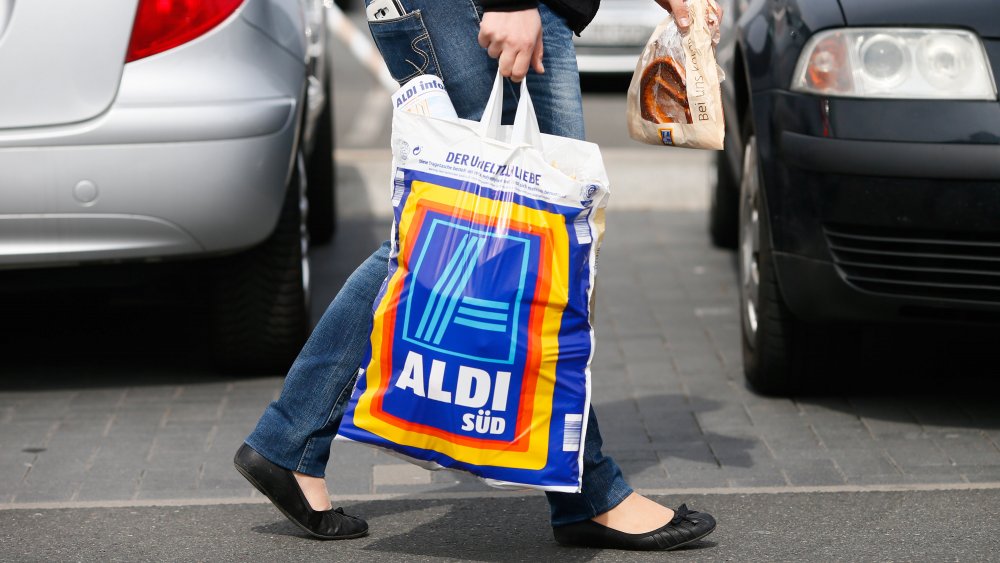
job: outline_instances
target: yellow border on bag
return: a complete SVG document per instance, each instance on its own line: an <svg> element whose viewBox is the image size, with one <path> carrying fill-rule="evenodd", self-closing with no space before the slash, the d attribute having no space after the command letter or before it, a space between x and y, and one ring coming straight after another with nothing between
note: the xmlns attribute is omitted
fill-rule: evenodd
<svg viewBox="0 0 1000 563"><path fill-rule="evenodd" d="M440 452L460 462L483 466L494 466L530 470L543 469L547 462L557 361L559 356L559 333L562 321L562 313L568 302L568 265L569 243L564 216L516 204L510 201L496 201L467 192L424 182L413 182L407 203L400 215L399 233L401 250L408 248L407 239L410 235L410 225L419 202L426 200L451 208L459 209L480 217L507 217L512 221L537 227L552 232L551 271L550 289L543 308L542 333L539 337L540 364L528 434L528 450L521 452L465 446L440 437L403 429L385 422L372 414L372 403L383 378L380 359L383 342L384 320L392 299L384 298L375 311L371 336L372 358L366 370L367 386L355 409L354 422L356 426L397 444ZM391 278L385 296L398 294L406 273L400 267ZM400 262L410 259L401 255Z"/></svg>

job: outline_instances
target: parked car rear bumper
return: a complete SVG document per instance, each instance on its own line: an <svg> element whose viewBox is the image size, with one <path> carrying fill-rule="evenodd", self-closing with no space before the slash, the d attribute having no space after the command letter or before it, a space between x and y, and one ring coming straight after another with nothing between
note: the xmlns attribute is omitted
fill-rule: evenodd
<svg viewBox="0 0 1000 563"><path fill-rule="evenodd" d="M633 73L639 58L641 46L637 46L628 53L623 53L610 49L579 47L577 51L577 61L579 72L586 74L629 74Z"/></svg>
<svg viewBox="0 0 1000 563"><path fill-rule="evenodd" d="M95 122L56 131L32 130L0 137L0 184L4 193L4 205L0 212L0 266L5 268L227 252L251 246L264 240L275 226L281 207L297 129L295 100L287 97L222 104L150 107L116 107Z"/></svg>

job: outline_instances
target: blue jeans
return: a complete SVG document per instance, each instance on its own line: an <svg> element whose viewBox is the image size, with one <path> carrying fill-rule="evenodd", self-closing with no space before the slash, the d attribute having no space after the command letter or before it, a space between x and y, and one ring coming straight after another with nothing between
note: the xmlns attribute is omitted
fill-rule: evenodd
<svg viewBox="0 0 1000 563"><path fill-rule="evenodd" d="M280 398L269 405L246 443L272 462L287 469L318 477L324 476L333 437L337 431L353 386L354 378L368 344L374 299L387 273L389 245L387 241L354 271L324 314L289 371ZM498 66L477 43L481 9L471 0L402 0L409 14L401 19L371 25L373 35L393 76L401 83L418 74L437 74L443 79L460 118L479 119L486 104ZM544 44L544 75L528 74L529 90L542 132L581 139L584 135L582 100L571 33L563 19L541 4ZM585 520L614 508L632 492L615 461L601 453L602 441L596 417L591 408L584 445L582 493L547 493L554 527ZM509 95L505 99L505 122L512 121L518 89L508 82Z"/></svg>

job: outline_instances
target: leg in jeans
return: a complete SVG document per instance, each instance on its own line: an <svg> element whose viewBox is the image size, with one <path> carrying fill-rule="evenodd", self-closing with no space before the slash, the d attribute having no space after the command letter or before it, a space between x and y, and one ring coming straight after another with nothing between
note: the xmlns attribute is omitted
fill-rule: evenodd
<svg viewBox="0 0 1000 563"><path fill-rule="evenodd" d="M354 271L326 311L289 371L279 398L268 406L255 429L245 441L249 446L274 463L287 469L316 477L324 477L333 437L336 433L353 385L354 378L366 348L371 328L372 304L387 272L389 244L385 243Z"/></svg>
<svg viewBox="0 0 1000 563"><path fill-rule="evenodd" d="M289 372L280 398L269 406L246 443L277 465L309 475L322 477L329 454L330 442L335 434L367 343L371 320L371 306L386 273L387 248L386 244L358 268L327 310ZM471 0L402 0L409 13L419 9L434 51L428 56L402 52L399 56L424 62L423 71L441 75L460 117L479 119L487 101L498 64L478 44L478 24L481 13ZM529 76L528 83L542 132L583 139L582 105L571 32L561 18L542 4L539 8L544 29L546 74ZM632 493L615 462L601 453L601 439L596 418L591 410L584 452L583 492L579 494L549 493L553 524L560 525L585 520L612 509ZM510 95L505 102L505 122L511 120L518 90L509 84ZM389 45L383 37L380 47L388 60L395 45ZM408 69L389 61L390 69ZM403 41L407 48L418 42Z"/></svg>

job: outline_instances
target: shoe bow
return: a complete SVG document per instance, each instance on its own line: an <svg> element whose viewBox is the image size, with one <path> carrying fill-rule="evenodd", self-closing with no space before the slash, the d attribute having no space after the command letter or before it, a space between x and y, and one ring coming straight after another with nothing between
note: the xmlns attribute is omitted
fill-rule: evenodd
<svg viewBox="0 0 1000 563"><path fill-rule="evenodd" d="M692 523L697 523L698 519L694 517L699 513L696 511L690 510L685 504L681 504L675 511L675 515L669 524L678 524L684 521Z"/></svg>

